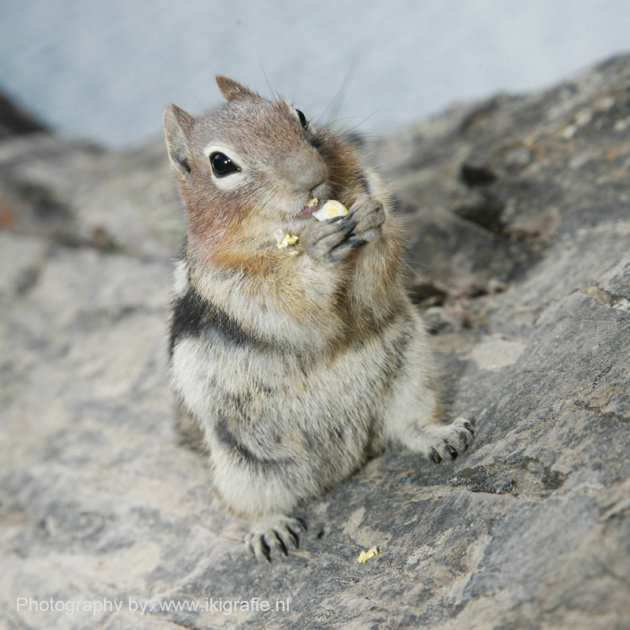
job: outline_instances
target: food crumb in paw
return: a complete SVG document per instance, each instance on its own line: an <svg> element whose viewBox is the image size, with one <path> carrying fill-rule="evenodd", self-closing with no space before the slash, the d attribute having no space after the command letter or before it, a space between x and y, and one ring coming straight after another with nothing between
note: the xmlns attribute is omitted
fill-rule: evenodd
<svg viewBox="0 0 630 630"><path fill-rule="evenodd" d="M379 555L379 551L377 547L372 547L366 551L362 550L358 558L357 563L365 563L372 558Z"/></svg>
<svg viewBox="0 0 630 630"><path fill-rule="evenodd" d="M318 211L314 212L312 216L316 218L317 220L322 221L347 215L349 211L347 207L339 201L333 200L328 200Z"/></svg>
<svg viewBox="0 0 630 630"><path fill-rule="evenodd" d="M316 207L319 203L319 199L316 197L312 197L307 201L306 206L307 208Z"/></svg>

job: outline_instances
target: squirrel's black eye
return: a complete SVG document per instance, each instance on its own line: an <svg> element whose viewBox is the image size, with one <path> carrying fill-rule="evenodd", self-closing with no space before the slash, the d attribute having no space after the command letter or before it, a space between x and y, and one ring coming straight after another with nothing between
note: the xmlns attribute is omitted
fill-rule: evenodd
<svg viewBox="0 0 630 630"><path fill-rule="evenodd" d="M214 175L220 178L241 170L229 157L222 153L218 152L213 152L209 157L210 162Z"/></svg>
<svg viewBox="0 0 630 630"><path fill-rule="evenodd" d="M306 130L308 126L308 122L304 114L301 110L297 109L296 108L296 112L300 121L301 125Z"/></svg>

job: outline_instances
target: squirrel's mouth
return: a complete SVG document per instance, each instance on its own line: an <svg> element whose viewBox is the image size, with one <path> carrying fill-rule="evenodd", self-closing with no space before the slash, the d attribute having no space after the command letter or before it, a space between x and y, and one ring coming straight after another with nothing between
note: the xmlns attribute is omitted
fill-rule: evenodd
<svg viewBox="0 0 630 630"><path fill-rule="evenodd" d="M300 216L307 218L311 217L320 207L320 202L318 198L313 196L307 202L300 212Z"/></svg>

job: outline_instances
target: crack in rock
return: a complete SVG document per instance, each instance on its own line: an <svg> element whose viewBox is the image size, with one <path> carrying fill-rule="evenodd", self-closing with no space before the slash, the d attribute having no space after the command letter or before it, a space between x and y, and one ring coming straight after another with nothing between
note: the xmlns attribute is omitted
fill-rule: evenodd
<svg viewBox="0 0 630 630"><path fill-rule="evenodd" d="M461 469L450 481L454 486L462 486L472 492L495 494L508 494L515 497L524 496L531 498L545 498L553 491L561 487L566 482L566 475L542 464L534 458L523 458L509 462L501 462Z"/></svg>

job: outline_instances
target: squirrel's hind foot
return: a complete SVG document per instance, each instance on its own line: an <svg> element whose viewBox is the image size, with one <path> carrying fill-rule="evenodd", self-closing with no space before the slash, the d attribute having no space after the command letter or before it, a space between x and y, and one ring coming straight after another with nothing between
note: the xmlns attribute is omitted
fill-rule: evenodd
<svg viewBox="0 0 630 630"><path fill-rule="evenodd" d="M258 561L264 561L271 563L273 557L281 554L286 556L290 550L299 548L299 536L307 530L306 522L299 518L290 517L282 514L275 514L263 518L255 522L245 537L245 543Z"/></svg>

